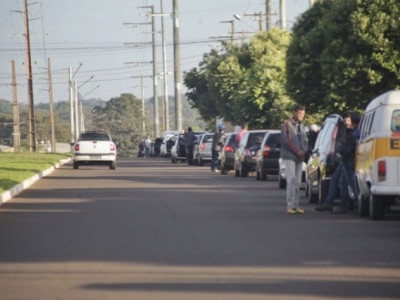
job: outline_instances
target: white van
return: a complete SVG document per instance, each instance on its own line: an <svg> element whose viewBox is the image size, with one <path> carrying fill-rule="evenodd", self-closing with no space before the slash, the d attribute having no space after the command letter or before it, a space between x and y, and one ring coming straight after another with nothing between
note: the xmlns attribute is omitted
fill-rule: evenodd
<svg viewBox="0 0 400 300"><path fill-rule="evenodd" d="M159 156L162 157L169 157L170 155L170 151L173 145L173 143L170 144L171 148L168 149L167 144L168 141L172 139L173 140L179 135L180 131L174 130L170 130L172 131L164 131L162 135L162 141L160 147L160 152Z"/></svg>
<svg viewBox="0 0 400 300"><path fill-rule="evenodd" d="M359 196L359 216L365 216L370 215L371 219L383 219L385 212L389 210L391 206L400 204L400 90L390 91L372 100L368 105L361 119L359 128L360 132L360 137L356 152L356 173L357 185Z"/></svg>

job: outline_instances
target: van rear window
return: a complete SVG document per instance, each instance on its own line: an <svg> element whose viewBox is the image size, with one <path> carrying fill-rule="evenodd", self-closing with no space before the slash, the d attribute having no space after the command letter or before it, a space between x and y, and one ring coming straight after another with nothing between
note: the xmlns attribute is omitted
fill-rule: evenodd
<svg viewBox="0 0 400 300"><path fill-rule="evenodd" d="M391 128L392 132L400 133L400 110L394 110L392 114L391 123Z"/></svg>

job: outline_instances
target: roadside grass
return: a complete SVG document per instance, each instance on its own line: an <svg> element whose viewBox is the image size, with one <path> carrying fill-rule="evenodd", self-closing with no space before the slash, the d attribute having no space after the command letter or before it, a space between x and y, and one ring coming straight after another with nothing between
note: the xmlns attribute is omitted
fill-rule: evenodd
<svg viewBox="0 0 400 300"><path fill-rule="evenodd" d="M55 153L32 153L28 152L18 153L0 152L0 193L10 189L14 186L33 176L38 173L47 169L56 164L61 160L71 157L71 154L67 153L63 154Z"/></svg>

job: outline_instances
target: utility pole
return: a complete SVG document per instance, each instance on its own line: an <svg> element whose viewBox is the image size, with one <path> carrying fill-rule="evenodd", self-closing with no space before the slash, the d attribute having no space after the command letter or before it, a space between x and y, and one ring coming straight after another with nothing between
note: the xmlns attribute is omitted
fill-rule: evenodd
<svg viewBox="0 0 400 300"><path fill-rule="evenodd" d="M181 88L181 82L180 59L180 47L179 24L179 13L178 0L173 0L173 34L174 40L173 38L174 48L174 69L175 99L175 124L176 130L182 130L182 111Z"/></svg>
<svg viewBox="0 0 400 300"><path fill-rule="evenodd" d="M144 137L146 133L145 122L145 106L144 89L144 78L142 74L141 76L141 90L142 108L142 133L143 137Z"/></svg>
<svg viewBox="0 0 400 300"><path fill-rule="evenodd" d="M169 130L169 109L168 88L168 82L167 77L168 79L167 68L167 62L166 47L165 34L165 30L163 12L163 0L160 0L161 20L162 41L163 59L163 70L164 76L163 74L164 80L163 79L164 95L164 128L165 130Z"/></svg>
<svg viewBox="0 0 400 300"><path fill-rule="evenodd" d="M266 0L266 31L270 30L272 27L272 23L271 19L272 13L271 4L271 0Z"/></svg>
<svg viewBox="0 0 400 300"><path fill-rule="evenodd" d="M286 21L286 0L280 0L280 26L282 29L286 29L287 28Z"/></svg>
<svg viewBox="0 0 400 300"><path fill-rule="evenodd" d="M16 72L15 67L15 62L13 59L12 64L12 84L13 90L12 88L13 94L13 140L14 152L20 152L20 127L19 114L19 110L17 92Z"/></svg>
<svg viewBox="0 0 400 300"><path fill-rule="evenodd" d="M235 26L235 22L234 20L231 20L227 21L222 21L219 23L230 23L231 25L231 43L232 45L235 41L236 35Z"/></svg>
<svg viewBox="0 0 400 300"><path fill-rule="evenodd" d="M26 48L27 54L26 52L27 59L26 64L27 68L28 94L28 115L29 123L28 121L29 127L29 148L30 152L36 152L36 136L35 115L34 108L33 85L32 71L31 60L31 54L30 37L29 24L28 9L28 5L27 0L24 0L24 5L25 23L26 35L25 33L26 41Z"/></svg>
<svg viewBox="0 0 400 300"><path fill-rule="evenodd" d="M74 107L75 123L74 121L75 129L75 141L77 141L79 137L80 132L79 131L79 122L80 122L78 110L78 97L79 99L78 91L78 87L77 82L78 81L74 80Z"/></svg>
<svg viewBox="0 0 400 300"><path fill-rule="evenodd" d="M258 31L259 29L260 33L263 29L262 28L263 15L262 12L258 12L260 13L248 14L245 13L244 16L249 16L256 17L259 25Z"/></svg>
<svg viewBox="0 0 400 300"><path fill-rule="evenodd" d="M75 136L74 117L74 88L72 80L72 67L69 67L69 91L70 111L70 134L71 144L75 143Z"/></svg>
<svg viewBox="0 0 400 300"><path fill-rule="evenodd" d="M48 59L48 68L49 88L49 94L50 108L50 112L51 132L51 150L52 152L56 152L55 132L55 121L54 114L53 95L52 79L51 66L51 62L49 57Z"/></svg>
<svg viewBox="0 0 400 300"><path fill-rule="evenodd" d="M154 137L159 137L159 114L158 103L157 82L157 62L156 41L156 29L155 22L154 9L154 5L151 6L152 22L152 39L153 71L153 83L154 105Z"/></svg>

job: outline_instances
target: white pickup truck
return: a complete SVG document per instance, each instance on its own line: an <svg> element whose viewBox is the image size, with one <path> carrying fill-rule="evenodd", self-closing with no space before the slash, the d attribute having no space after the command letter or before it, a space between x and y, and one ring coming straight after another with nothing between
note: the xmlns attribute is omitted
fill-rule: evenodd
<svg viewBox="0 0 400 300"><path fill-rule="evenodd" d="M117 151L116 146L107 132L93 131L87 131L81 133L76 143L74 144L73 149L74 156L73 159L73 168L78 169L80 165L92 165L97 164L104 165L108 165L110 169L116 169L116 163Z"/></svg>

